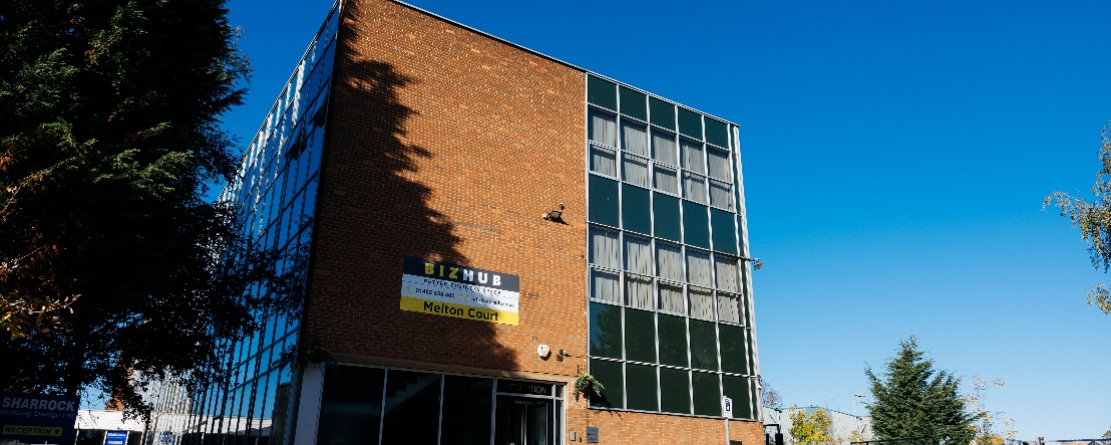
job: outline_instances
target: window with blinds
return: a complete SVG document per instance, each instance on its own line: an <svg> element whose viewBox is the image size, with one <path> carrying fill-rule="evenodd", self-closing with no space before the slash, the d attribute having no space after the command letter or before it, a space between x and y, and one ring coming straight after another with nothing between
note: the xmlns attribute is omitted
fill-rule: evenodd
<svg viewBox="0 0 1111 445"><path fill-rule="evenodd" d="M754 342L744 284L746 263L737 258L741 251L737 175L734 165L736 127L639 91L591 75L588 83L587 144L588 293L590 370L614 390L606 408L681 414L719 416L721 395L733 398L740 418L757 419Z"/></svg>

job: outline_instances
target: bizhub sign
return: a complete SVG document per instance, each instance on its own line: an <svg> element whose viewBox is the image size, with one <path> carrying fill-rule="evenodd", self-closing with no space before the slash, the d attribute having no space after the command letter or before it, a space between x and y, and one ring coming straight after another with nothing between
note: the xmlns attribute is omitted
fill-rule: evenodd
<svg viewBox="0 0 1111 445"><path fill-rule="evenodd" d="M519 276L411 257L404 257L404 264L400 308L404 310L487 322L518 325Z"/></svg>

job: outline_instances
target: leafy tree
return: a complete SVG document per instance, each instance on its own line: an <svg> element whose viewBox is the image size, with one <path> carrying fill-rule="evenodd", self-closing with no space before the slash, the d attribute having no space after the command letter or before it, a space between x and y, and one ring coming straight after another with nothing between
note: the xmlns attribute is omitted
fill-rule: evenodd
<svg viewBox="0 0 1111 445"><path fill-rule="evenodd" d="M1096 181L1092 188L1096 200L1090 203L1079 197L1075 197L1060 191L1053 193L1044 200L1043 206L1056 205L1060 210L1060 215L1068 217L1074 227L1079 228L1083 239L1087 242L1091 261L1094 267L1103 269L1105 273L1111 268L1111 127L1105 126L1102 130L1102 144L1099 151L1099 157L1102 167L1096 176ZM1088 304L1096 306L1105 314L1111 315L1111 286L1106 282L1095 284L1089 291L1087 298Z"/></svg>
<svg viewBox="0 0 1111 445"><path fill-rule="evenodd" d="M144 407L140 394L147 381L189 375L191 384L203 384L220 376L219 348L228 340L251 332L261 311L290 309L292 303L262 299L255 284L264 283L291 295L290 284L274 274L275 254L251 249L232 206L206 202L207 184L232 178L237 159L227 134L219 129L219 115L241 101L250 66L234 45L235 33L226 21L223 0L111 0L100 2L6 0L0 7L0 177L0 326L7 335L0 336L0 390L76 394L93 387L140 412Z"/></svg>
<svg viewBox="0 0 1111 445"><path fill-rule="evenodd" d="M902 342L897 355L886 363L886 369L881 378L876 376L869 366L865 372L870 381L874 403L868 407L873 420L873 432L881 439L899 439L922 438L937 441L944 439L949 443L962 444L969 443L975 435L974 423L981 416L968 412L965 402L958 393L959 379L945 371L934 371L932 360L924 359L915 338L911 338Z"/></svg>
<svg viewBox="0 0 1111 445"><path fill-rule="evenodd" d="M973 378L972 393L966 396L967 403L980 417L976 425L976 445L1002 445L1006 442L1005 438L1013 438L1018 433L1014 429L1014 420L1003 417L1004 413L1000 411L990 411L987 407L987 390L993 387L1003 387L1006 383L1000 378L987 380L975 374Z"/></svg>
<svg viewBox="0 0 1111 445"><path fill-rule="evenodd" d="M789 430L793 443L800 444L829 444L834 442L832 430L832 420L826 411L820 408L816 408L814 412L807 414L806 410L795 407L792 407L790 416L791 426Z"/></svg>
<svg viewBox="0 0 1111 445"><path fill-rule="evenodd" d="M760 389L760 395L763 405L770 408L778 410L782 409L783 405L781 397L776 390L763 380L762 376L758 376L758 385Z"/></svg>

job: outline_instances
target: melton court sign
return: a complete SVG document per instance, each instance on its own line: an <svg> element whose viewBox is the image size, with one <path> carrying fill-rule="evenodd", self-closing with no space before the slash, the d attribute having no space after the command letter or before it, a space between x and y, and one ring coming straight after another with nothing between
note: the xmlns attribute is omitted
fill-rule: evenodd
<svg viewBox="0 0 1111 445"><path fill-rule="evenodd" d="M519 276L411 257L404 257L400 308L404 310L495 323L518 325Z"/></svg>
<svg viewBox="0 0 1111 445"><path fill-rule="evenodd" d="M0 440L11 439L18 439L24 442L31 440L68 441L72 439L76 418L80 404L80 398L75 396L5 393L0 393Z"/></svg>

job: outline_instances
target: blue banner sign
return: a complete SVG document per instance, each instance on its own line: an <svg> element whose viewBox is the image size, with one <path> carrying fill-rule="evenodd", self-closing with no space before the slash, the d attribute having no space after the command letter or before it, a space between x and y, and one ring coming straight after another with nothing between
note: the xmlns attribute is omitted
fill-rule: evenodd
<svg viewBox="0 0 1111 445"><path fill-rule="evenodd" d="M106 431L105 434L104 445L127 445L128 431Z"/></svg>
<svg viewBox="0 0 1111 445"><path fill-rule="evenodd" d="M72 440L78 410L80 406L80 396L70 396L9 393L0 393L0 440L19 440L24 443L33 440L56 441L67 441Z"/></svg>

